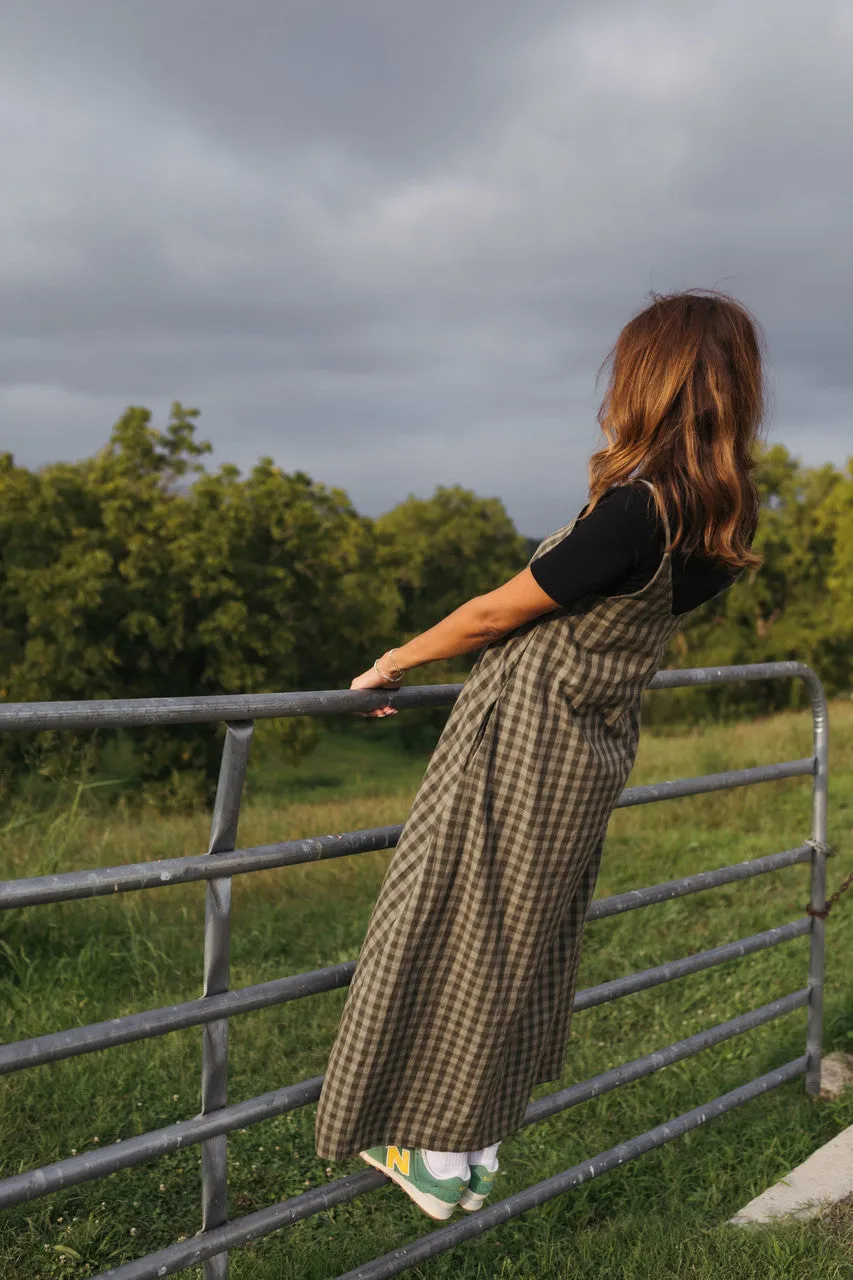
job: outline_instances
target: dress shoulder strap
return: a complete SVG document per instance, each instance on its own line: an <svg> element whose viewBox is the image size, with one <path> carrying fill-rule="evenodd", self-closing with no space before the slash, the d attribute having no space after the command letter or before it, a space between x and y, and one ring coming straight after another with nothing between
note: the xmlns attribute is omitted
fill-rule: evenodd
<svg viewBox="0 0 853 1280"><path fill-rule="evenodd" d="M671 541L671 529L665 503L661 502L660 506L667 544ZM635 477L647 486L653 495L657 494L655 487L649 480L644 477Z"/></svg>

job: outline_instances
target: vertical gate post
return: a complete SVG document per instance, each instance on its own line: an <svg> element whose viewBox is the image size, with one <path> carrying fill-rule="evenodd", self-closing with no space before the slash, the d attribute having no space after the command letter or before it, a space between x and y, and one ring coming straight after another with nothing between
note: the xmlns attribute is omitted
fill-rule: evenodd
<svg viewBox="0 0 853 1280"><path fill-rule="evenodd" d="M253 722L227 723L211 827L208 854L228 853L235 848L240 807L253 727ZM230 942L231 876L207 881L204 947L204 997L227 992L229 982ZM202 1229L206 1231L225 1224L228 1216L227 1155L227 1135L223 1134L203 1142L201 1156L202 1196ZM225 1106L227 1100L228 1043L228 1020L224 1018L203 1025L201 1110L204 1115ZM204 1261L204 1280L227 1280L229 1255L222 1253Z"/></svg>
<svg viewBox="0 0 853 1280"><path fill-rule="evenodd" d="M811 884L810 906L815 910L823 910L826 905L826 860L828 781L828 714L825 695L818 680L808 681L813 711L815 768L813 786ZM811 921L809 968L809 998L807 1032L805 1085L807 1093L818 1096L820 1088L822 1045L825 938L825 920L813 915Z"/></svg>

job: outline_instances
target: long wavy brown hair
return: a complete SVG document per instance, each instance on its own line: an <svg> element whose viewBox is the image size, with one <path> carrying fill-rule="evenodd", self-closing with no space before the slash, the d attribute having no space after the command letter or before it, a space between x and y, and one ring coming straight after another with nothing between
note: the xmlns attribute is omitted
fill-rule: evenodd
<svg viewBox="0 0 853 1280"><path fill-rule="evenodd" d="M743 304L717 290L692 290L664 295L652 293L653 303L626 324L599 372L610 366L610 377L597 417L608 444L591 456L589 464L590 492L584 515L588 514L608 488L642 476L654 485L656 506L665 505L673 534L669 550L679 547L684 554L697 550L734 571L758 567L764 559L750 550L759 515L759 496L753 478L766 401L762 360L764 337L760 325Z"/></svg>

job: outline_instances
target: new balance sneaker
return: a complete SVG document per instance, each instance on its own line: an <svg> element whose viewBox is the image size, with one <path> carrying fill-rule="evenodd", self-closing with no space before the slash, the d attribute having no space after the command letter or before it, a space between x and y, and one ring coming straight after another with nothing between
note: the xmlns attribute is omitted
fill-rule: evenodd
<svg viewBox="0 0 853 1280"><path fill-rule="evenodd" d="M460 1207L468 1211L474 1211L481 1208L493 1185L498 1169L490 1170L484 1165L476 1164L470 1167L470 1179L467 1187L462 1191L459 1201Z"/></svg>
<svg viewBox="0 0 853 1280"><path fill-rule="evenodd" d="M449 1218L467 1185L466 1181L460 1177L437 1179L428 1172L419 1148L371 1147L358 1153L360 1157L393 1180L424 1212L434 1219L441 1220Z"/></svg>

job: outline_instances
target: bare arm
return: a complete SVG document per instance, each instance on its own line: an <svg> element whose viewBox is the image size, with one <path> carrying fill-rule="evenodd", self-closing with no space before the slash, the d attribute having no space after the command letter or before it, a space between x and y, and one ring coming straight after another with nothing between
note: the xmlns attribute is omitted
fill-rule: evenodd
<svg viewBox="0 0 853 1280"><path fill-rule="evenodd" d="M527 566L521 572L497 589L471 599L449 614L437 624L394 651L394 657L399 667L405 670L439 659L452 657L475 650L530 620L561 607L539 587Z"/></svg>
<svg viewBox="0 0 853 1280"><path fill-rule="evenodd" d="M525 569L500 587L486 594L471 598L431 628L394 650L393 659L401 670L406 670L436 660L460 655L480 648L525 622L561 607L539 587L529 569ZM369 689L395 686L381 678L374 667L352 680L351 689ZM396 714L396 709L389 705L366 713L357 713L370 718ZM391 670L390 664L386 661L384 670Z"/></svg>
<svg viewBox="0 0 853 1280"><path fill-rule="evenodd" d="M497 589L467 601L431 628L394 650L393 658L401 669L406 670L436 660L460 655L480 648L525 622L561 607L539 587L529 569L525 567L521 572ZM352 680L351 689L370 689L394 686L380 677L374 667ZM389 705L361 715L372 719L396 713L396 709ZM391 669L386 660L385 670Z"/></svg>

